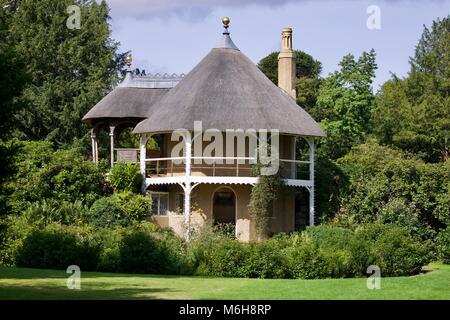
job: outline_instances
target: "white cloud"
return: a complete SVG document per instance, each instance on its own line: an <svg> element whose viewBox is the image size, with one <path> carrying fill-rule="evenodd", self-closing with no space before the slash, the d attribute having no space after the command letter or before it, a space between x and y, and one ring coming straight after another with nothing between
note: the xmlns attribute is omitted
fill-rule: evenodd
<svg viewBox="0 0 450 320"><path fill-rule="evenodd" d="M167 17L173 15L181 16L188 19L197 20L207 16L215 7L239 7L250 5L273 6L280 6L289 3L310 2L315 0L106 0L110 7L113 18L124 18L129 17L138 18ZM371 0L374 2L380 1L389 2L419 2L422 0ZM334 2L338 0L316 0L314 1ZM428 0L431 2L441 2L445 0ZM356 0L340 0L343 1L358 1Z"/></svg>
<svg viewBox="0 0 450 320"><path fill-rule="evenodd" d="M251 5L254 4L267 6L282 5L289 2L305 2L311 0L106 0L111 9L111 15L116 18L127 17L141 18L162 17L174 14L183 16L187 18L197 18L207 16L215 7L231 7Z"/></svg>

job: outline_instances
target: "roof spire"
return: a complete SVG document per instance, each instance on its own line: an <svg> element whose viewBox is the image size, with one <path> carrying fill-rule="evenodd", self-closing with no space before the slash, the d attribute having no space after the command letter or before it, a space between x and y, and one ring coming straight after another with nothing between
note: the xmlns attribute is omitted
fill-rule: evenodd
<svg viewBox="0 0 450 320"><path fill-rule="evenodd" d="M224 28L223 35L228 35L230 34L228 30L229 25L230 21L229 17L224 17L223 16L222 21Z"/></svg>
<svg viewBox="0 0 450 320"><path fill-rule="evenodd" d="M126 72L125 78L123 81L123 83L127 83L132 81L133 77L133 73L131 69L132 61L133 61L131 53L125 57L125 62L127 67Z"/></svg>
<svg viewBox="0 0 450 320"><path fill-rule="evenodd" d="M228 29L229 27L230 21L229 17L223 17L222 20L223 25L224 29L222 35L223 33L223 35L217 46L214 47L216 48L223 48L239 50L233 42L230 37L230 34Z"/></svg>

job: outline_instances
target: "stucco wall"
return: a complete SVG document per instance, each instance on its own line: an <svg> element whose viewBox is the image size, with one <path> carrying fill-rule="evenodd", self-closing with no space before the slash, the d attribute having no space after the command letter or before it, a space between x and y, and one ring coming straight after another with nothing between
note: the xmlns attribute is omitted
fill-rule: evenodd
<svg viewBox="0 0 450 320"><path fill-rule="evenodd" d="M191 213L191 228L195 229L199 229L208 221L213 221L213 197L215 192L221 189L226 189L231 190L235 193L236 199L236 233L240 241L247 242L256 239L255 235L254 224L251 220L249 215L248 208L252 186L248 185L214 185L204 184L196 187L191 195L192 212ZM274 212L273 216L270 220L271 231L275 233L293 231L295 226L295 218L294 214L295 208L295 198L292 192L287 191L281 193L274 205ZM162 187L151 188L152 191L169 192L169 213L165 216L153 216L152 220L162 226L170 227L180 236L184 236L184 220L183 216L175 212L175 194L182 191L178 185L171 185Z"/></svg>

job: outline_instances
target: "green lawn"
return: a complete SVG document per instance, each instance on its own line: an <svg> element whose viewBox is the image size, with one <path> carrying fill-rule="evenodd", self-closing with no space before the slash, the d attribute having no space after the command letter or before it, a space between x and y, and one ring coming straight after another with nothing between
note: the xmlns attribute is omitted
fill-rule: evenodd
<svg viewBox="0 0 450 320"><path fill-rule="evenodd" d="M69 290L66 286L67 275L64 271L0 267L0 299L445 299L450 300L450 266L438 263L432 263L427 267L433 271L410 277L382 278L380 290L367 290L365 278L347 279L299 280L278 280L194 277L139 275L82 272L81 290Z"/></svg>

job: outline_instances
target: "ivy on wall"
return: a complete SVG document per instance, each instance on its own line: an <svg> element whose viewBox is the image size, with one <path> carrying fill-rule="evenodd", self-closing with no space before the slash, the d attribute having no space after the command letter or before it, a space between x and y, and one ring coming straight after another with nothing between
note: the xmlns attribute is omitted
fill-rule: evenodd
<svg viewBox="0 0 450 320"><path fill-rule="evenodd" d="M266 238L269 234L269 219L272 213L274 200L275 202L283 185L281 177L281 167L275 175L261 175L261 168L265 166L260 163L253 166L253 175L259 177L258 182L252 189L249 206L249 213L255 224L255 229L257 237L260 239Z"/></svg>

